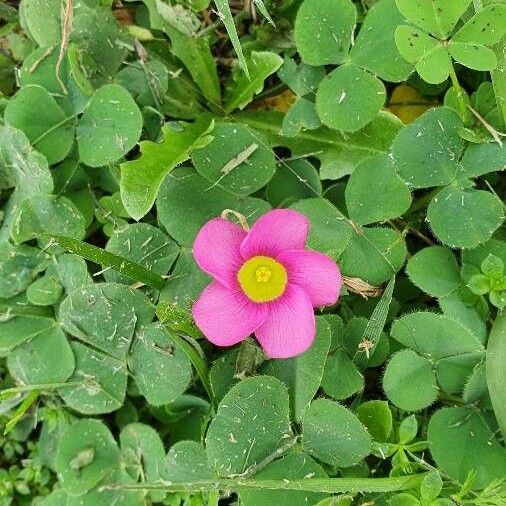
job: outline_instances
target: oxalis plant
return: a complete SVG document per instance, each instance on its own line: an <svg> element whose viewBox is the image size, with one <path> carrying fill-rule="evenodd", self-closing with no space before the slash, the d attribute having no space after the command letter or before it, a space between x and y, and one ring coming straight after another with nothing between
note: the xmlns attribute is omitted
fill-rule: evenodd
<svg viewBox="0 0 506 506"><path fill-rule="evenodd" d="M0 5L0 469L0 505L253 506L287 505L500 506L506 505L506 289L505 180L506 152L506 3L499 0L122 0L8 0Z"/></svg>

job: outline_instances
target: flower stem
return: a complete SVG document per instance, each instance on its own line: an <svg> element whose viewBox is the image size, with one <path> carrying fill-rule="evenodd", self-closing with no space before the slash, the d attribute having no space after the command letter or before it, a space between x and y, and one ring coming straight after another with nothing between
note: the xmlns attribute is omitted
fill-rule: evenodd
<svg viewBox="0 0 506 506"><path fill-rule="evenodd" d="M465 125L469 125L471 118L467 106L463 91L458 80L453 64L450 67L450 76L453 88L456 94L460 112L460 115Z"/></svg>

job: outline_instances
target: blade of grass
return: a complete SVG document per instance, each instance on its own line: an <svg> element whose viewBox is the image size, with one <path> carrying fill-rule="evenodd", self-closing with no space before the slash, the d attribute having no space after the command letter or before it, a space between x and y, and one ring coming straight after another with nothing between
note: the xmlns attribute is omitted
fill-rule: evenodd
<svg viewBox="0 0 506 506"><path fill-rule="evenodd" d="M31 390L27 396L19 406L13 415L9 420L6 425L4 431L4 435L5 435L12 431L18 423L29 408L37 401L39 394L38 390Z"/></svg>
<svg viewBox="0 0 506 506"><path fill-rule="evenodd" d="M266 19L271 25L275 27L275 24L263 2L263 0L254 0L254 3L260 12Z"/></svg>
<svg viewBox="0 0 506 506"><path fill-rule="evenodd" d="M239 490L244 489L312 491L334 493L354 492L379 493L392 492L417 488L427 473L422 474L384 478L313 478L289 480L226 479L218 480L206 480L186 483L152 484L147 483L130 485L120 484L104 485L101 490L121 489L126 490L161 490L169 492L188 492L222 490Z"/></svg>
<svg viewBox="0 0 506 506"><path fill-rule="evenodd" d="M228 0L215 0L215 4L219 15L224 24L240 63L240 64L249 79L249 72L239 39L234 21L229 5Z"/></svg>
<svg viewBox="0 0 506 506"><path fill-rule="evenodd" d="M386 288L380 300L376 306L366 326L361 340L367 353L360 353L357 351L354 358L354 363L358 365L364 365L369 356L374 352L380 338L385 325L392 298L394 286L395 286L395 276L393 276L388 283Z"/></svg>
<svg viewBox="0 0 506 506"><path fill-rule="evenodd" d="M166 282L164 278L136 263L128 260L122 257L90 244L68 237L52 235L45 235L44 239L50 241L50 244L57 245L69 252L75 254L104 267L109 267L131 278L132 280L140 282L158 290L162 289Z"/></svg>

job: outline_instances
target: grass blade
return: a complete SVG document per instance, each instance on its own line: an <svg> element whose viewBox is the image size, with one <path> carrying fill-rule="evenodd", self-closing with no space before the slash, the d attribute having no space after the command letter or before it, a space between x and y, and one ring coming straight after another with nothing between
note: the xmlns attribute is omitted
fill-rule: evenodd
<svg viewBox="0 0 506 506"><path fill-rule="evenodd" d="M90 244L69 237L50 235L44 236L44 238L50 241L50 244L57 245L69 252L75 254L104 267L109 267L129 277L133 280L143 283L157 290L161 290L164 286L166 282L164 278L145 268L139 264L130 261L122 257Z"/></svg>
<svg viewBox="0 0 506 506"><path fill-rule="evenodd" d="M376 306L368 322L361 340L367 353L356 353L354 360L355 364L359 365L364 365L368 358L367 355L372 355L377 345L385 325L392 297L395 284L395 276L393 276L388 283L386 288L380 300Z"/></svg>
<svg viewBox="0 0 506 506"><path fill-rule="evenodd" d="M249 77L249 72L239 39L234 21L229 5L228 0L215 0L215 4L219 15L224 24L238 58L241 66L248 77Z"/></svg>

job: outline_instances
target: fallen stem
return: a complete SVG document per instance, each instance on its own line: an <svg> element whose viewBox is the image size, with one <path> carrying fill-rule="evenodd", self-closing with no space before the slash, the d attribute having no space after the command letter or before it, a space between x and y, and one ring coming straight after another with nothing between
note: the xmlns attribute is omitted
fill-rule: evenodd
<svg viewBox="0 0 506 506"><path fill-rule="evenodd" d="M264 490L290 490L335 493L353 492L380 493L392 492L417 488L427 473L420 474L397 477L379 478L314 478L291 480L261 480L249 479L245 480L237 479L205 480L200 481L175 483L169 482L162 483L116 484L105 485L99 490L159 490L169 492L190 492L224 490L259 489Z"/></svg>

